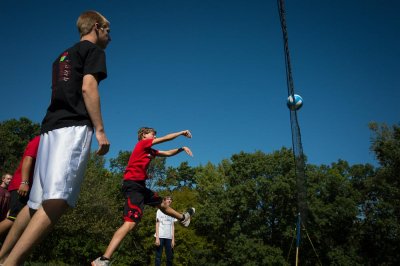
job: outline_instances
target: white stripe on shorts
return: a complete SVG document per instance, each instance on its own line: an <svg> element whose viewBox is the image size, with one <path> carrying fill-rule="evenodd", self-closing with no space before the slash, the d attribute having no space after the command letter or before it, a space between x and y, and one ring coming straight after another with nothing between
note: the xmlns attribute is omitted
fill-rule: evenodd
<svg viewBox="0 0 400 266"><path fill-rule="evenodd" d="M77 200L87 163L89 158L91 141L93 133L93 128L86 126L73 126L50 131L41 135L35 167L33 182L28 203L28 206L33 209L38 209L41 205L43 201L51 199L61 199L66 200L69 206L74 207Z"/></svg>

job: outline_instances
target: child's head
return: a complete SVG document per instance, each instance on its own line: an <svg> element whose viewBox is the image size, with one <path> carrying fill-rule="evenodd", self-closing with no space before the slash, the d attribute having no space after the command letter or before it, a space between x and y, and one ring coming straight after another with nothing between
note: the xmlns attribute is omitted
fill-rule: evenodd
<svg viewBox="0 0 400 266"><path fill-rule="evenodd" d="M169 206L172 202L172 196L168 195L168 196L163 197L163 201L167 203L168 205Z"/></svg>
<svg viewBox="0 0 400 266"><path fill-rule="evenodd" d="M109 22L104 16L99 13L95 11L86 11L80 15L77 21L77 27L80 34L80 37L84 36L90 33L95 25L98 24L98 27L102 28L106 28L110 26Z"/></svg>
<svg viewBox="0 0 400 266"><path fill-rule="evenodd" d="M150 133L153 133L154 137L156 134L156 130L152 128L147 127L143 127L139 129L138 134L138 139L139 141L145 138L145 134L146 135Z"/></svg>

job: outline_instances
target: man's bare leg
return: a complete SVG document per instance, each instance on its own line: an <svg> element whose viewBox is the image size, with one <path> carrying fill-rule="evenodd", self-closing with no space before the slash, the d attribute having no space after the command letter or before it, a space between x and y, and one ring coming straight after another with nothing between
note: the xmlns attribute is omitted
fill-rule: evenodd
<svg viewBox="0 0 400 266"><path fill-rule="evenodd" d="M14 266L21 265L26 259L32 250L52 229L59 219L65 212L68 208L68 205L65 200L55 199L47 200L42 203L42 207L39 208L33 216L22 235L10 253L8 257L5 261L3 265L5 266L10 265Z"/></svg>
<svg viewBox="0 0 400 266"><path fill-rule="evenodd" d="M24 231L30 220L34 212L34 210L28 209L30 208L26 205L19 213L8 234L1 248L0 253L0 263L3 263L13 248Z"/></svg>

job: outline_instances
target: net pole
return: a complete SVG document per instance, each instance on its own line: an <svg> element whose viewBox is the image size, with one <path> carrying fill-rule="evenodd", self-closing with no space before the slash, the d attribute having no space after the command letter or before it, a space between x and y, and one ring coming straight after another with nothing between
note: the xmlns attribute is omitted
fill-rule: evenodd
<svg viewBox="0 0 400 266"><path fill-rule="evenodd" d="M300 238L301 240L301 217L299 212L298 215L298 216L296 228L296 260L295 265L298 266L299 258Z"/></svg>

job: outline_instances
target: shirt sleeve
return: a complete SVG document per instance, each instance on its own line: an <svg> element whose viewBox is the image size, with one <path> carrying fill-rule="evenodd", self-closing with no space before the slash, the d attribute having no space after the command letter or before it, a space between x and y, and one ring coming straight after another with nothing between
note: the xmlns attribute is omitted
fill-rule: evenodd
<svg viewBox="0 0 400 266"><path fill-rule="evenodd" d="M151 149L151 155L153 156L157 156L159 154L159 150Z"/></svg>
<svg viewBox="0 0 400 266"><path fill-rule="evenodd" d="M106 60L105 52L101 49L96 46L94 46L89 49L86 59L85 58L84 70L83 75L89 74L97 74L99 82L107 77Z"/></svg>
<svg viewBox="0 0 400 266"><path fill-rule="evenodd" d="M27 146L25 151L24 156L28 156L34 158L38 157L37 156L38 148L40 139L41 138L37 136L29 142Z"/></svg>
<svg viewBox="0 0 400 266"><path fill-rule="evenodd" d="M161 211L159 210L157 210L156 215L156 221L159 220L160 220L160 215Z"/></svg>

